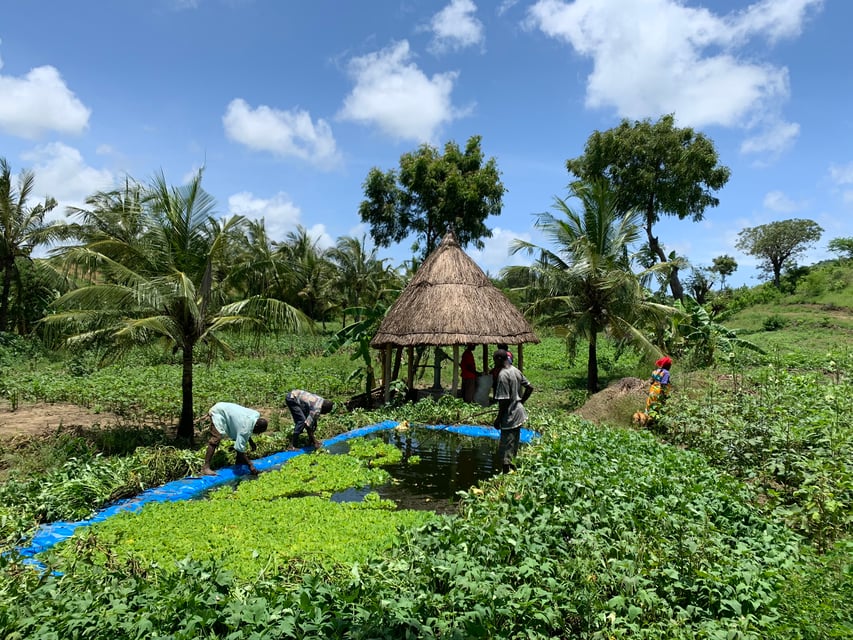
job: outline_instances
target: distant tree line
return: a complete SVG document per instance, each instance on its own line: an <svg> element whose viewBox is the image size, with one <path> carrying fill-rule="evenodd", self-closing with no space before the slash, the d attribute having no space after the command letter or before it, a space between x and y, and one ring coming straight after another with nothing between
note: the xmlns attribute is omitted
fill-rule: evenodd
<svg viewBox="0 0 853 640"><path fill-rule="evenodd" d="M218 218L212 197L201 187L202 171L185 185L171 187L161 173L145 184L128 177L122 187L90 195L83 207L67 209L65 221L44 221L57 204L51 197L32 205L33 173L25 170L14 179L7 161L0 159L0 266L0 330L28 334L37 327L45 338L71 344L108 344L117 353L136 344L158 341L182 353L184 402L179 432L191 434L192 367L202 347L206 354L228 353L228 331L303 330L318 321L360 322L366 308L375 322L377 309L386 308L449 227L463 246L481 247L491 233L487 218L501 214L504 189L495 157L485 158L479 136L471 136L463 149L451 140L440 150L427 144L401 156L398 169L371 168L363 184L364 198L357 209L372 238L341 237L327 250L298 225L281 240L270 239L263 220L250 220L240 215ZM664 215L701 222L730 176L710 139L693 129L677 127L671 113L657 120L629 121L590 136L582 154L565 162L572 180L567 199L555 198L553 212L537 214L535 223L552 245L545 248L517 240L511 251L529 254L532 264L503 270L498 281L531 317L562 330L570 347L588 344L590 391L598 387L596 340L601 333L654 354L668 350L665 325L686 295L704 305L719 278L720 289L739 265L729 254L716 257L710 267L691 266L687 258L668 251L655 227ZM740 231L736 247L759 260L759 267L779 288L783 272L795 268L797 259L821 237L822 229L811 220L782 220ZM395 267L378 257L377 250L412 237L412 260ZM844 260L853 257L853 238L835 238L828 248ZM37 246L50 247L47 259L31 258ZM686 291L679 274L689 267Z"/></svg>

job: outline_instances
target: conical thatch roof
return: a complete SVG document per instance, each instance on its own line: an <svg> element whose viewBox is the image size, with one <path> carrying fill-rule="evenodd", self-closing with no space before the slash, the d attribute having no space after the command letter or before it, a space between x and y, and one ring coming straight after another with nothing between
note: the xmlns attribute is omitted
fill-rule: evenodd
<svg viewBox="0 0 853 640"><path fill-rule="evenodd" d="M503 293L493 285L483 271L461 248L453 232L449 230L439 246L425 261L385 317L371 343L372 347L399 346L438 346L505 343L512 345L540 342L529 323Z"/></svg>

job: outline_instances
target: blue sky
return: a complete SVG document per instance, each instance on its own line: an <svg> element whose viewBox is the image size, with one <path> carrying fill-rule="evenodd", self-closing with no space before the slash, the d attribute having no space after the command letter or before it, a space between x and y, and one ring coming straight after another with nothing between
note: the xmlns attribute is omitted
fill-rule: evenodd
<svg viewBox="0 0 853 640"><path fill-rule="evenodd" d="M853 4L847 0L679 0L364 0L281 0L30 0L5 3L0 19L0 153L14 169L33 169L38 196L53 195L63 205L80 205L87 194L119 184L126 174L145 182L162 169L169 183L178 184L204 165L203 185L218 201L218 213L263 217L275 240L301 224L330 246L339 236L366 234L357 212L369 168L396 169L400 156L424 142L439 146L480 134L485 155L496 158L507 190L502 215L486 220L495 233L484 251L467 251L490 274L522 258L509 256L507 246L514 237L543 242L533 225L535 214L549 209L555 196L566 196L566 159L580 155L591 132L616 126L621 118L640 119L674 112L679 126L692 126L712 138L732 177L702 224L669 219L658 228L660 241L698 266L708 266L716 255L732 254L740 265L730 284L757 284L753 260L733 248L740 229L794 217L816 220L824 229L824 237L803 263L828 257L827 240L853 236L853 118L849 61L853 59ZM396 265L409 256L409 240L379 253Z"/></svg>

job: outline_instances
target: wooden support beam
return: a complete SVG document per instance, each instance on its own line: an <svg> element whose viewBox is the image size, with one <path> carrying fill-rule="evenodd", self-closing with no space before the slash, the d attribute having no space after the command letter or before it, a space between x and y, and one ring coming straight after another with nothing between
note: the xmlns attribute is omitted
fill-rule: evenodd
<svg viewBox="0 0 853 640"><path fill-rule="evenodd" d="M390 389L391 357L392 349L390 344L384 347L382 364L383 374L383 380L384 394L383 392L384 403L387 404L390 402Z"/></svg>
<svg viewBox="0 0 853 640"><path fill-rule="evenodd" d="M452 393L454 397L456 396L459 384L459 345L453 345L453 362L452 385Z"/></svg>

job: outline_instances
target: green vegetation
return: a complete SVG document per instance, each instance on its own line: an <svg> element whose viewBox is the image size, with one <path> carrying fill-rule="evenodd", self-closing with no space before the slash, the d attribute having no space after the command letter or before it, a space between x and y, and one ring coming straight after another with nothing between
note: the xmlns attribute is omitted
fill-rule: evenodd
<svg viewBox="0 0 853 640"><path fill-rule="evenodd" d="M335 503L328 499L331 494L347 489L383 485L391 477L379 467L400 460L400 450L379 440L355 445L352 455L305 455L294 458L279 470L263 474L256 480L217 489L205 500L148 504L138 513L125 512L76 533L73 537L41 556L51 567L64 571L74 571L82 555L86 562L118 568L122 566L158 566L167 571L175 569L174 558L190 558L198 561L221 557L222 566L244 580L263 575L277 576L294 561L322 561L327 568L363 561L390 545L398 527L422 524L433 515L428 512L398 511L393 502L380 500L377 494L370 494L360 503Z"/></svg>
<svg viewBox="0 0 853 640"><path fill-rule="evenodd" d="M328 497L337 490L378 484L401 453L376 441L353 443L350 456L304 455L235 489L217 489L207 501L154 505L86 529L44 557L59 573L28 567L12 550L41 522L86 516L107 502L196 471L201 462L199 443L176 446L175 435L220 399L257 407L270 421L270 431L258 439L258 456L284 449L292 426L282 398L297 386L335 400L337 409L319 422L320 439L385 420L430 424L491 424L492 411L446 395L407 405L401 392L380 409L347 411L347 401L369 384L376 356L368 347L370 331L403 283L404 273L386 268L360 241L341 239L333 252L323 252L302 228L279 244L268 240L262 222L216 221L196 180L186 188L136 186L91 197L80 224L61 227L73 244L64 261L29 261L26 247L16 259L8 318L20 335L0 333L0 400L20 412L33 401L75 403L105 417L94 427L64 425L39 437L0 440L0 632L8 638L479 638L816 639L853 637L853 358L847 345L853 332L853 274L845 238L829 246L840 259L801 267L791 259L816 231L812 222L786 238L795 251L777 262L772 285L713 290L713 273L723 278L737 266L727 255L694 272L695 299L682 293L676 272L686 261L666 252L651 228L663 214L699 220L728 176L709 140L664 118L595 134L570 170L608 179L577 215L566 205L568 228L551 218L563 269L506 273L500 281L537 321L542 344L523 346L524 371L538 390L529 403L530 426L543 434L519 459L519 472L492 478L460 494L456 515L405 512L371 494L359 505L334 504ZM641 343L673 356L674 394L648 429L626 428L645 396L628 377L647 378L651 362ZM303 335L281 333L284 322L260 326L262 299L309 321ZM632 263L628 228L631 197L641 197L648 245ZM55 352L45 326L69 323L75 350ZM630 153L632 147L658 151L650 173ZM590 350L576 362L566 327ZM653 293L653 281L631 271L639 264L661 276ZM35 334L27 330L57 298L71 307L52 306ZM430 150L409 157L413 165L432 167ZM654 317L634 312L642 305L657 305L667 313ZM664 178L668 190L651 192L644 180ZM594 423L571 414L597 404ZM119 342L128 347L119 361L107 358ZM591 397L588 391L617 380L621 383ZM214 465L228 462L228 451L218 451ZM68 266L63 284L52 267ZM417 386L432 384L429 371Z"/></svg>
<svg viewBox="0 0 853 640"><path fill-rule="evenodd" d="M617 193L623 213L635 209L643 214L649 264L670 262L669 282L674 299L682 299L683 291L678 275L679 263L665 252L664 245L654 233L654 227L663 216L674 216L681 220L702 221L706 208L718 206L720 200L713 194L724 187L730 176L729 168L719 164L719 158L713 141L702 133L689 128L676 127L674 114L666 114L654 123L649 119L631 122L625 118L618 126L605 131L596 131L588 138L582 155L565 163L572 177L588 182L604 177Z"/></svg>
<svg viewBox="0 0 853 640"><path fill-rule="evenodd" d="M435 249L449 226L453 226L456 237L463 248L471 244L478 248L484 247L482 238L491 237L492 232L485 222L489 215L500 215L505 187L501 182L496 160L492 157L484 161L480 136L471 136L462 151L454 141L446 142L443 152L425 143L416 151L402 154L398 170L382 171L374 166L364 181L364 199L358 208L362 223L369 225L372 239L379 246L385 247L414 235L415 241L412 251L421 262Z"/></svg>

